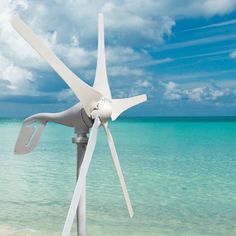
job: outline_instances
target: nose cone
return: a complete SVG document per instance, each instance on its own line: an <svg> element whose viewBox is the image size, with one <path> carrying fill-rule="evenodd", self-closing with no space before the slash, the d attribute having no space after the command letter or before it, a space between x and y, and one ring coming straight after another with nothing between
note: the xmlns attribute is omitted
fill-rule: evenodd
<svg viewBox="0 0 236 236"><path fill-rule="evenodd" d="M105 122L106 121L110 118L111 118L112 111L111 102L111 101L105 98L102 98L97 104L93 111L92 110L91 116L93 119L97 116L99 117L101 121Z"/></svg>
<svg viewBox="0 0 236 236"><path fill-rule="evenodd" d="M104 121L108 120L111 116L112 112L111 104L110 104L106 101L101 100L98 105L98 115L100 119Z"/></svg>

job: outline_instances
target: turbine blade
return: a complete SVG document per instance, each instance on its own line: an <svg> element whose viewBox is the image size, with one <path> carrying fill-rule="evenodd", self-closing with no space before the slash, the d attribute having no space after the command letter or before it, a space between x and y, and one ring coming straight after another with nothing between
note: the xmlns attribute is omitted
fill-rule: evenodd
<svg viewBox="0 0 236 236"><path fill-rule="evenodd" d="M112 156L117 173L122 189L124 196L125 200L128 210L131 219L133 216L133 210L129 195L127 189L123 175L118 157L113 139L107 123L106 122L103 126L105 130L107 137L108 143Z"/></svg>
<svg viewBox="0 0 236 236"><path fill-rule="evenodd" d="M83 161L81 165L79 174L78 178L74 192L71 203L65 223L63 231L62 236L69 236L73 223L74 217L75 217L79 202L80 198L84 185L84 184L88 170L92 157L95 147L97 139L98 131L100 125L100 121L98 117L96 117L96 118L90 133L89 139L85 153Z"/></svg>
<svg viewBox="0 0 236 236"><path fill-rule="evenodd" d="M45 46L41 40L37 38L37 37L31 30L18 16L14 16L11 20L12 25L19 34L31 45L33 49L37 51L58 74L67 84L71 89L83 105L85 109L87 114L90 115L90 113L93 109L96 103L101 99L102 95L79 78L66 66L63 63L50 49Z"/></svg>
<svg viewBox="0 0 236 236"><path fill-rule="evenodd" d="M26 154L31 152L36 146L42 133L45 126L47 122L45 120L45 122L38 119L32 119L30 120L26 119L22 125L19 135L16 142L15 148L14 150L15 154ZM36 128L33 124L36 122L39 122L39 126L37 127Z"/></svg>
<svg viewBox="0 0 236 236"><path fill-rule="evenodd" d="M113 121L116 120L119 115L126 110L134 106L144 102L148 99L147 98L146 94L142 94L144 95L140 95L132 97L120 99L112 99L112 113L111 118Z"/></svg>
<svg viewBox="0 0 236 236"><path fill-rule="evenodd" d="M94 83L93 87L103 94L103 96L109 99L111 99L111 94L108 82L106 67L105 45L104 40L104 21L103 14L99 13L98 16L98 48L97 61L96 74Z"/></svg>

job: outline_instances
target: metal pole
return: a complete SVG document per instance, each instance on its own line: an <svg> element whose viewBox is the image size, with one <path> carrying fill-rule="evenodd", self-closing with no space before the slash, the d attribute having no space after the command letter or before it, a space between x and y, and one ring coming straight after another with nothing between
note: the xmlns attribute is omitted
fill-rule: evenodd
<svg viewBox="0 0 236 236"><path fill-rule="evenodd" d="M78 207L77 212L77 236L86 236L86 182L85 182L83 191L82 192ZM74 137L72 140L73 143L77 144L77 174L76 179L78 179L78 178L80 167L82 163L86 149L88 140L87 135L86 133L77 133L77 137Z"/></svg>

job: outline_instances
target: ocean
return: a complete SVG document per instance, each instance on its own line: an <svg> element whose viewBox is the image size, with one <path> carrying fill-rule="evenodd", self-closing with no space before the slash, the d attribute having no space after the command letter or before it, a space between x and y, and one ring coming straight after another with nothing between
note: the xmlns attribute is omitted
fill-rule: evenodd
<svg viewBox="0 0 236 236"><path fill-rule="evenodd" d="M236 118L121 118L114 122L110 122L110 126L134 209L134 217L130 220L110 154L103 129L100 129L98 141L87 178L87 236L211 236L236 236ZM61 234L75 185L76 165L76 146L70 141L74 135L73 129L56 124L48 123L37 147L32 153L25 155L14 155L13 152L16 139L22 123L22 119L0 119L0 236L11 235L53 236ZM72 235L76 235L76 228L74 223Z"/></svg>

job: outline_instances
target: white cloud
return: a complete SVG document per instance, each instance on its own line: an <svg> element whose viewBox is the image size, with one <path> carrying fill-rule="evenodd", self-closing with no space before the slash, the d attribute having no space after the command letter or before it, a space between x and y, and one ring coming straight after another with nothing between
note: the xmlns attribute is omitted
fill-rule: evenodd
<svg viewBox="0 0 236 236"><path fill-rule="evenodd" d="M4 10L5 12L5 10L8 6L9 2L9 0L1 0L0 3L0 12L1 14Z"/></svg>
<svg viewBox="0 0 236 236"><path fill-rule="evenodd" d="M58 101L62 101L64 102L69 101L75 98L75 97L71 89L66 89L62 90L58 95L57 93L57 99Z"/></svg>
<svg viewBox="0 0 236 236"><path fill-rule="evenodd" d="M147 88L150 89L154 89L153 85L147 80L141 80L139 79L136 83L137 86L140 87L147 89Z"/></svg>
<svg viewBox="0 0 236 236"><path fill-rule="evenodd" d="M27 88L23 87L23 84L22 82L31 81L32 79L32 75L29 71L25 70L13 65L9 65L11 66L8 66L2 71L1 76L3 80L7 80L11 82L11 84L9 87L10 89L15 90L19 89L24 89L24 91L27 91ZM25 84L24 84L25 87L27 85Z"/></svg>
<svg viewBox="0 0 236 236"><path fill-rule="evenodd" d="M118 77L116 76L124 77L128 77L128 78L132 77L131 79L136 77L140 77L145 75L145 74L144 70L135 68L130 68L126 66L114 66L109 68L109 75L111 76Z"/></svg>
<svg viewBox="0 0 236 236"><path fill-rule="evenodd" d="M230 53L229 56L231 59L235 59L236 57L236 51L234 51Z"/></svg>
<svg viewBox="0 0 236 236"><path fill-rule="evenodd" d="M13 64L7 59L1 56L1 53L0 55L0 83L5 87L1 89L1 97L2 95L6 95L15 94L13 95L25 94L29 95L34 94L35 90L35 88L33 82L33 75L29 70L25 69Z"/></svg>
<svg viewBox="0 0 236 236"><path fill-rule="evenodd" d="M68 45L64 44L56 44L52 46L54 50L58 55L61 55L61 58L65 64L66 64L73 68L77 68L82 69L90 66L92 61L93 62L94 62L96 57L96 53L93 51L88 51L83 48L81 48L77 46Z"/></svg>
<svg viewBox="0 0 236 236"><path fill-rule="evenodd" d="M194 88L190 90L186 90L185 89L184 94L188 96L190 100L197 102L203 101L202 100L205 96L206 95L205 92L206 88L204 87L196 87L198 88Z"/></svg>
<svg viewBox="0 0 236 236"><path fill-rule="evenodd" d="M107 62L111 65L121 65L126 64L132 62L136 62L142 60L146 60L150 59L150 57L147 52L143 51L139 52L130 47L118 46L114 46L112 47L107 47L106 50L106 56Z"/></svg>
<svg viewBox="0 0 236 236"><path fill-rule="evenodd" d="M220 15L231 12L236 6L236 1L234 0L205 0L203 4L203 8L207 14L212 15L218 14Z"/></svg>
<svg viewBox="0 0 236 236"><path fill-rule="evenodd" d="M226 89L220 88L215 88L209 85L210 86L201 86L190 88L184 88L184 86L181 86L171 81L167 83L161 83L162 85L165 89L164 95L164 99L174 101L183 100L189 100L195 102L214 101L226 95L228 95L228 91Z"/></svg>

